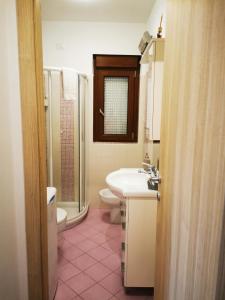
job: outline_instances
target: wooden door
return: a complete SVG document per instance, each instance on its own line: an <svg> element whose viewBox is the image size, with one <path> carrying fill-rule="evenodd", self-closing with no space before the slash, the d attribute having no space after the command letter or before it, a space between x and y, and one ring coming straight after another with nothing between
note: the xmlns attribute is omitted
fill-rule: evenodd
<svg viewBox="0 0 225 300"><path fill-rule="evenodd" d="M224 226L225 182L225 37L225 0L167 0L167 21L165 55L165 64L161 137L160 170L162 178L162 182L160 187L161 199L158 205L156 280L155 300L167 299L172 300L198 300L225 299L224 269Z"/></svg>
<svg viewBox="0 0 225 300"><path fill-rule="evenodd" d="M18 36L19 54L20 76L21 103L22 115L23 139L24 165L25 193L26 227L27 249L28 277L29 299L36 300L48 300L48 266L47 211L47 195L46 191L47 179L46 156L45 119L43 87L43 65L42 60L41 23L40 0L16 0L17 10L17 20Z"/></svg>

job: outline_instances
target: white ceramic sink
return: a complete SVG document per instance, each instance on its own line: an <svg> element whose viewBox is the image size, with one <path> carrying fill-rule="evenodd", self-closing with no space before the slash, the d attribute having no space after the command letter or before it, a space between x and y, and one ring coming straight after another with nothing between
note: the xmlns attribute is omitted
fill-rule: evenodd
<svg viewBox="0 0 225 300"><path fill-rule="evenodd" d="M117 195L121 197L141 197L156 198L157 196L157 191L153 190L149 190L148 187L147 182L149 178L149 175L145 173L140 173L140 169L134 168L123 168L109 174L106 178L106 182L111 191Z"/></svg>

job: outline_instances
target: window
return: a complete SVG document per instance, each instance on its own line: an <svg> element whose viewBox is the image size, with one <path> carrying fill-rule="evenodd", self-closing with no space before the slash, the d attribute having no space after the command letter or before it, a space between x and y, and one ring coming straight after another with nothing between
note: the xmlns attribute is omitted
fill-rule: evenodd
<svg viewBox="0 0 225 300"><path fill-rule="evenodd" d="M140 56L120 55L93 55L94 67L94 126L93 139L97 142L137 142L138 132L138 104L139 90Z"/></svg>

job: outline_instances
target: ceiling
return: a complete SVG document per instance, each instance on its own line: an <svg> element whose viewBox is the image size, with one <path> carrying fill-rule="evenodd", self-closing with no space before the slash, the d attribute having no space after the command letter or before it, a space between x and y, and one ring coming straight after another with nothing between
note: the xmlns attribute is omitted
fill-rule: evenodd
<svg viewBox="0 0 225 300"><path fill-rule="evenodd" d="M56 21L78 21L101 22L138 22L145 23L147 20L151 10L154 0L42 0L42 16L43 20Z"/></svg>

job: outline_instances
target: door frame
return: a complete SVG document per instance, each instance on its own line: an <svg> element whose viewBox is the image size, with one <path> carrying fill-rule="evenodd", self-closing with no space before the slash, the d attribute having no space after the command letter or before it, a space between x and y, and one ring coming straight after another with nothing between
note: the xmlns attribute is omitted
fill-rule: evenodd
<svg viewBox="0 0 225 300"><path fill-rule="evenodd" d="M45 120L45 115L43 99L43 70L42 53L41 30L41 19L40 0L16 0L17 8L18 33L19 51L20 77L21 100L22 116L23 140L24 162L25 196L26 224L27 248L29 299L36 300L48 300L48 251L47 228L47 216L46 193L47 180L46 151ZM170 257L170 244L171 216L169 215L171 204L162 200L159 206L161 206L158 217L158 231L161 235L158 241L159 250L157 251L158 257L156 262L157 268L156 282L159 294L157 295L157 299L165 299L165 295L168 290L169 279L168 272ZM164 122L165 129L168 120L165 117ZM224 275L224 264L220 274ZM225 241L221 245L221 249L224 249ZM159 224L159 219L163 219L163 223ZM161 161L164 165L168 163L167 161ZM218 279L218 289L220 286L220 282Z"/></svg>
<svg viewBox="0 0 225 300"><path fill-rule="evenodd" d="M46 154L45 115L43 99L43 72L42 49L41 16L40 0L16 0L19 56L20 84L22 118L23 140L24 169L25 191L25 202L26 224L28 275L28 279L29 299L36 300L48 300L48 251L47 228L47 201L46 197L47 177Z"/></svg>

